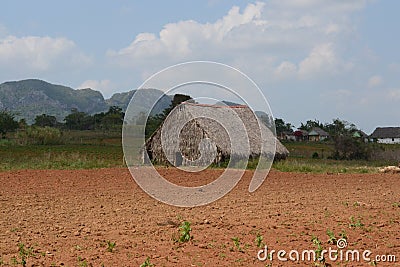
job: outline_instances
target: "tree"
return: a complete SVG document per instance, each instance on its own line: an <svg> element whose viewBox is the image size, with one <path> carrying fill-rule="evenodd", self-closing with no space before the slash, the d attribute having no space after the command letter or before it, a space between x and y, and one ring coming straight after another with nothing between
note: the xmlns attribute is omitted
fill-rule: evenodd
<svg viewBox="0 0 400 267"><path fill-rule="evenodd" d="M283 119L276 118L275 121L276 134L279 135L280 135L284 132L293 132L293 125L289 123L285 123Z"/></svg>
<svg viewBox="0 0 400 267"><path fill-rule="evenodd" d="M165 119L169 113L178 105L186 101L188 101L192 100L191 96L182 94L175 94L171 103L170 106L163 111L164 117Z"/></svg>
<svg viewBox="0 0 400 267"><path fill-rule="evenodd" d="M318 127L322 129L324 129L324 125L317 120L308 120L304 125L302 122L299 128L300 130L304 130L308 132L313 128Z"/></svg>
<svg viewBox="0 0 400 267"><path fill-rule="evenodd" d="M337 119L333 119L333 122L325 125L325 129L329 132L334 142L334 147L335 151L332 158L339 159L353 160L356 159L369 159L370 153L367 145L359 138L355 138L352 134L356 131L358 131L357 126L353 124L343 120Z"/></svg>
<svg viewBox="0 0 400 267"><path fill-rule="evenodd" d="M67 128L73 130L90 130L94 128L94 118L88 114L84 112L80 112L76 110L72 110L72 113L66 116L64 120Z"/></svg>
<svg viewBox="0 0 400 267"><path fill-rule="evenodd" d="M36 116L35 121L33 125L43 127L47 127L45 126L51 127L55 127L57 124L57 120L55 116L47 115L48 114L44 114Z"/></svg>
<svg viewBox="0 0 400 267"><path fill-rule="evenodd" d="M370 152L366 143L365 143L359 138L355 138L349 134L342 135L338 135L334 137L334 147L335 151L333 155L333 159L356 160L362 159L364 160L368 160L370 156Z"/></svg>
<svg viewBox="0 0 400 267"><path fill-rule="evenodd" d="M101 122L102 128L107 129L115 128L118 127L122 127L123 121L125 115L121 108L117 106L111 106L108 111L104 115L101 119Z"/></svg>
<svg viewBox="0 0 400 267"><path fill-rule="evenodd" d="M333 122L329 124L325 124L324 129L328 132L333 136L340 135L345 135L351 133L355 133L353 132L358 130L357 129L356 125L353 124L343 120L341 120L338 118L336 119L334 119Z"/></svg>
<svg viewBox="0 0 400 267"><path fill-rule="evenodd" d="M7 133L15 130L18 129L19 125L18 121L15 120L15 116L14 114L7 111L8 110L2 110L4 111L0 111L0 133L2 137L2 139L5 139Z"/></svg>
<svg viewBox="0 0 400 267"><path fill-rule="evenodd" d="M165 120L168 115L175 107L183 102L192 100L191 96L180 94L175 94L171 103L169 107L165 109L164 109L163 113L154 115L149 117L146 124L145 130L145 134L146 138L150 137L160 126L164 120Z"/></svg>

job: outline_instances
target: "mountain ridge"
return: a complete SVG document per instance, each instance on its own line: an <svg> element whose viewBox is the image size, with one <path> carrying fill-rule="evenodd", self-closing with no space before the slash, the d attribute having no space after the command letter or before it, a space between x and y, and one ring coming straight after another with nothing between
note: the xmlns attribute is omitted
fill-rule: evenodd
<svg viewBox="0 0 400 267"><path fill-rule="evenodd" d="M80 89L75 89L63 85L53 84L43 80L37 79L26 79L18 81L8 81L0 84L0 110L6 109L16 114L17 119L23 118L29 123L33 123L36 116L43 114L51 115L56 117L58 121L62 121L70 113L73 108L86 113L91 114L107 111L110 106L120 106L125 112L130 100L137 90L131 90L127 92L116 93L106 100L101 92L90 88ZM158 103L156 113L160 112L169 106L171 101L171 97L165 95ZM160 94L160 91L156 89L151 89L146 93L153 94Z"/></svg>

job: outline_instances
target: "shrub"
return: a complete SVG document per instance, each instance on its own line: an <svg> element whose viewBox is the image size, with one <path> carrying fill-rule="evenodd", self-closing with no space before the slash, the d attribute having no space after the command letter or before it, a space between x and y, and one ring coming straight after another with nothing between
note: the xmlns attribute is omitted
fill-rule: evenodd
<svg viewBox="0 0 400 267"><path fill-rule="evenodd" d="M47 126L45 127L30 127L25 130L18 133L18 139L20 144L25 145L29 144L40 145L52 145L61 144L63 143L62 139L62 135L60 130L56 128L47 127Z"/></svg>

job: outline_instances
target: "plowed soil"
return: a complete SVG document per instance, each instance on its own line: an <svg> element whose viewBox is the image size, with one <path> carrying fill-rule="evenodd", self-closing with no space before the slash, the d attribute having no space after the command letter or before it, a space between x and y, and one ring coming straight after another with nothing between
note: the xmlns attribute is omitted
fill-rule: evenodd
<svg viewBox="0 0 400 267"><path fill-rule="evenodd" d="M396 262L376 262L378 266L400 266L400 174L308 174L271 172L262 186L255 193L249 193L247 189L251 178L251 172L247 172L238 185L225 197L206 206L190 208L178 208L161 203L150 197L139 188L126 169L98 169L94 170L45 170L41 171L27 170L0 173L0 263L7 266L21 261L18 244L24 244L26 248L32 248L32 252L27 255L26 266L139 266L149 257L150 263L156 266L314 266L315 262L306 260L292 261L287 254L292 250L314 250L318 248L311 240L316 236L324 249L337 249L335 242L329 243L327 231L331 230L338 240L340 232L347 237L347 246L341 252L360 250L360 261L331 260L326 254L326 262L334 266L370 266L375 264L363 261L362 254L366 249L371 251L370 259L374 260L377 255L396 256ZM208 170L190 177L172 169L160 168L160 173L167 176L169 180L178 184L195 185L207 183L219 175L220 170ZM263 248L267 245L269 251L286 250L286 262L278 259L276 252L271 259L261 261L256 257L260 249L257 245ZM179 225L184 221L190 222L192 240L183 244L176 241L179 237Z"/></svg>

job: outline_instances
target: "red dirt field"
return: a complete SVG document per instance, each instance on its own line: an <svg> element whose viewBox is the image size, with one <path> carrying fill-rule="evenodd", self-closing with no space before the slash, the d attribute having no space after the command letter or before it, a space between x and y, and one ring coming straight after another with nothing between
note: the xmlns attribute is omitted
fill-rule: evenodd
<svg viewBox="0 0 400 267"><path fill-rule="evenodd" d="M28 257L26 266L139 266L149 257L153 266L315 266L313 261L280 261L275 251L272 259L257 260L258 247L255 241L257 234L261 235L269 250L300 251L317 249L312 240L313 235L319 238L323 248L337 249L336 245L328 243L327 230L332 230L338 239L341 231L347 235L348 246L341 251L360 250L360 261L332 260L325 254L327 266L375 266L362 260L362 253L366 250L371 250L369 257L372 261L378 255L396 255L396 262L376 262L378 266L400 266L400 174L355 174L327 175L271 172L262 186L255 193L249 193L247 189L251 176L250 171L230 193L223 198L206 206L190 208L178 208L161 203L150 197L139 188L126 169L100 169L95 170L26 170L0 173L0 266L12 265L12 256L19 262L18 244L22 243L27 247L33 247L33 255ZM172 169L163 169L158 170L175 183L195 185L208 182L219 174L219 170L208 170L190 177ZM193 240L186 243L173 242L179 235L179 225L185 220L191 222ZM112 252L108 251L107 241L116 242ZM234 243L233 238L240 239L237 247Z"/></svg>

